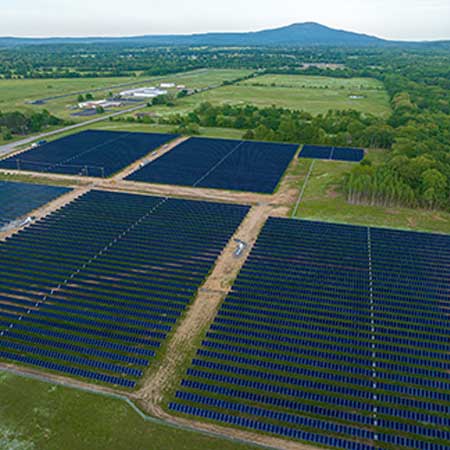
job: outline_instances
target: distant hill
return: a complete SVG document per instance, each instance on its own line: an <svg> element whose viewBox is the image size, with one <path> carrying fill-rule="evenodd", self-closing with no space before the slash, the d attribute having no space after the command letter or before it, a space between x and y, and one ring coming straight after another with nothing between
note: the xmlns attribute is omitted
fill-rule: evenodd
<svg viewBox="0 0 450 450"><path fill-rule="evenodd" d="M213 33L182 35L151 35L128 37L97 37L75 38L28 38L0 37L0 46L5 47L24 45L51 44L90 44L97 43L124 44L154 46L164 45L173 46L289 46L303 47L320 46L356 47L406 45L427 45L431 43L412 43L386 40L363 34L333 29L317 23L307 22L274 29L255 32L233 33Z"/></svg>

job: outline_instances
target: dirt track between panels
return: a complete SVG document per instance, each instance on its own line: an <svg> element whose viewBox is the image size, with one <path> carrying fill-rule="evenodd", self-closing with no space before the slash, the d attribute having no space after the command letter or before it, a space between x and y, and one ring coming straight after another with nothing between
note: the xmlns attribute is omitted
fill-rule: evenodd
<svg viewBox="0 0 450 450"><path fill-rule="evenodd" d="M295 157L288 171L275 194L270 195L175 186L155 185L125 181L121 179L139 167L139 161L111 179L100 179L36 173L25 173L30 178L53 180L75 185L74 190L33 213L36 217L41 218L91 189L102 189L111 191L212 201L243 204L252 206L248 214L217 260L213 270L202 287L168 342L155 366L151 367L142 381L139 390L129 393L55 375L48 374L48 379L63 382L74 387L94 389L99 392L125 395L139 405L141 409L162 420L201 431L213 432L223 436L248 441L271 448L291 450L314 450L316 447L261 434L172 415L162 409L168 395L176 389L204 333L212 322L221 303L226 296L253 246L268 216L287 217L292 206L298 196L301 176L293 175L297 162ZM234 255L236 244L233 239L244 240L248 245L243 255L237 259ZM162 151L158 150L158 157L174 148L175 141ZM19 368L13 364L8 366L24 372L42 372ZM23 176L25 172L9 171ZM8 235L18 230L11 230Z"/></svg>

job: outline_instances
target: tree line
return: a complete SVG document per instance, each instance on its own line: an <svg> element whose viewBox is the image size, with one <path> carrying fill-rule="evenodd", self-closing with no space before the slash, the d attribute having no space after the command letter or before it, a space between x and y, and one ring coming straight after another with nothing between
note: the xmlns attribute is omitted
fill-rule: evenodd
<svg viewBox="0 0 450 450"><path fill-rule="evenodd" d="M23 113L19 111L5 112L0 112L0 130L3 140L11 140L16 135L25 135L42 131L46 128L53 126L64 125L64 121L50 114L47 110L44 110L39 112Z"/></svg>

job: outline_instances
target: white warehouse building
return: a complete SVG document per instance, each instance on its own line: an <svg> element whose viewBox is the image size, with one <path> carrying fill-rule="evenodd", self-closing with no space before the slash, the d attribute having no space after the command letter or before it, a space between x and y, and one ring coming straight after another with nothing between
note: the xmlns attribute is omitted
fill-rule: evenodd
<svg viewBox="0 0 450 450"><path fill-rule="evenodd" d="M142 87L144 88L140 88L128 90L120 92L120 96L123 97L146 98L153 98L158 96L167 94L167 91L154 87Z"/></svg>

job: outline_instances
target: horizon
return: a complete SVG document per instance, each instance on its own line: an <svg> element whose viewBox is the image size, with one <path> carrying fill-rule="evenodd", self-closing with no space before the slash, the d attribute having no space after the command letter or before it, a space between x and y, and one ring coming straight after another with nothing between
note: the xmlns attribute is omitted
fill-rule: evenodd
<svg viewBox="0 0 450 450"><path fill-rule="evenodd" d="M359 30L354 30L330 26L326 24L314 21L306 21L304 22L294 22L282 25L267 28L255 29L250 29L241 31L231 30L217 30L198 32L200 31L188 32L172 32L162 33L118 34L76 35L50 35L46 36L36 35L0 35L0 39L34 39L38 40L55 39L110 39L133 38L152 36L188 36L214 34L235 34L256 33L264 31L281 29L291 27L297 25L315 24L324 27L338 31L361 34L387 41L412 42L437 42L450 41L450 33L448 37L433 39L401 39L389 38Z"/></svg>
<svg viewBox="0 0 450 450"><path fill-rule="evenodd" d="M213 33L252 32L283 27L295 23L315 22L336 29L365 34L388 40L413 41L427 41L450 40L450 3L446 0L432 0L425 2L421 0L366 0L363 5L359 0L349 0L345 6L338 5L332 0L318 0L312 4L303 5L295 0L282 0L275 5L271 0L248 0L244 8L239 0L229 0L224 4L213 5L205 0L193 0L188 4L175 0L168 4L158 0L150 4L143 0L129 0L126 6L107 0L88 1L80 0L75 4L66 0L1 0L3 4L0 20L0 32L3 37L30 38L46 38L123 37L149 35L183 35Z"/></svg>

